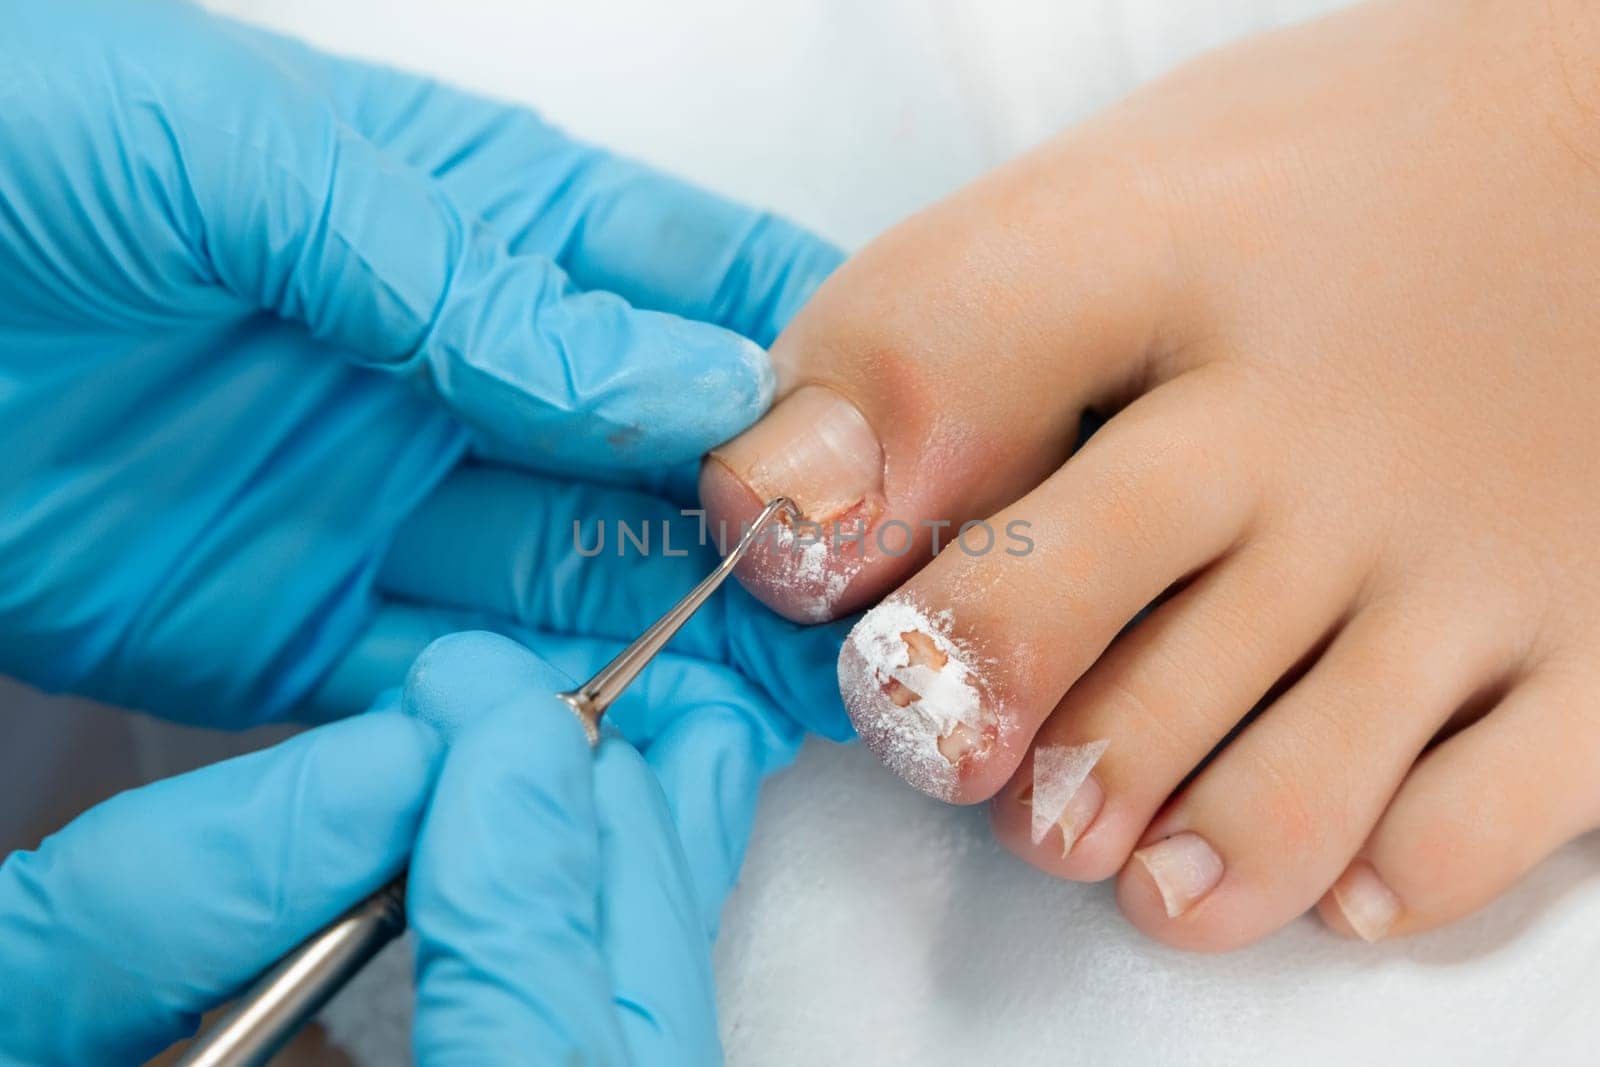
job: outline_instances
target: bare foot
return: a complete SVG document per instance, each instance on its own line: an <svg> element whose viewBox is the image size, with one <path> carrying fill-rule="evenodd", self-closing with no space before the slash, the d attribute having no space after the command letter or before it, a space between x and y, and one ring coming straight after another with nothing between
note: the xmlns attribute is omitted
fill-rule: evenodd
<svg viewBox="0 0 1600 1067"><path fill-rule="evenodd" d="M1336 929L1371 940L1425 930L1482 907L1549 851L1600 821L1600 102L1600 10L1577 0L1376 3L1210 56L889 232L836 274L776 345L786 399L706 465L702 491L715 515L737 522L778 491L796 498L814 521L861 523L864 541L766 558L744 575L756 592L794 617L828 617L889 597L864 617L839 661L843 690L862 739L913 785L958 803L992 798L997 833L1029 862L1066 879L1118 877L1120 906L1138 927L1170 944L1213 951L1246 944L1315 905ZM1069 461L1086 408L1112 417Z"/></svg>

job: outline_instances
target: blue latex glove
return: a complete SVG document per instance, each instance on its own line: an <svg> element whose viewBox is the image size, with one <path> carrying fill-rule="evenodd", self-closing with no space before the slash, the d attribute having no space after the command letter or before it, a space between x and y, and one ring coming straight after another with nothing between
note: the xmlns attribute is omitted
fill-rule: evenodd
<svg viewBox="0 0 1600 1067"><path fill-rule="evenodd" d="M441 736L428 726L393 709L355 717L308 732L278 746L121 794L88 811L31 853L13 853L0 868L0 1063L36 1066L136 1064L193 1032L201 1013L223 1002L283 953L403 869L445 750Z"/></svg>
<svg viewBox="0 0 1600 1067"><path fill-rule="evenodd" d="M408 709L434 722L464 724L430 804L411 866L410 919L417 938L418 1013L413 1039L418 1063L475 1065L499 1063L705 1065L720 1062L707 916L729 891L743 845L716 832L741 819L747 803L739 768L753 739L749 716L720 697L701 696L647 747L643 757L624 741L607 736L593 754L574 715L546 694L567 683L560 673L508 641L480 633L445 639L420 659L407 690Z"/></svg>
<svg viewBox="0 0 1600 1067"><path fill-rule="evenodd" d="M718 559L714 542L699 543L701 519L662 497L627 488L563 482L498 467L467 465L456 472L399 528L377 582L394 598L322 687L315 702L320 709L354 707L404 676L412 661L435 637L471 628L499 631L540 652L576 679L588 677L702 579ZM757 684L787 718L833 739L852 736L836 683L836 658L850 619L821 626L799 626L771 612L731 581L684 628L609 717L632 740L654 731L652 708L670 707L675 678L701 664L730 665ZM630 542L618 543L618 524L651 537L647 560ZM604 551L591 553L602 524L607 532ZM782 733L793 724L773 724Z"/></svg>
<svg viewBox="0 0 1600 1067"><path fill-rule="evenodd" d="M479 492L497 476L461 462L468 453L547 472L660 472L740 430L767 404L773 379L764 353L743 337L766 343L839 257L797 228L571 141L526 111L472 97L412 76L335 58L183 5L113 0L5 3L0 49L0 673L191 721L238 726L299 711L323 718L360 709L431 636L498 608L446 593L494 575L498 600L533 577L510 560L477 558L480 515L511 506ZM567 482L526 478L514 503L558 530L583 500ZM737 631L763 627L752 614L701 641L710 658L733 657ZM666 603L686 585L596 594L596 615L611 598ZM545 628L559 619L503 617L472 624ZM623 610L596 633L620 636L636 617ZM836 733L835 696L795 701L820 707ZM391 543L433 545L397 559Z"/></svg>
<svg viewBox="0 0 1600 1067"><path fill-rule="evenodd" d="M771 733L774 717L748 683L731 670L679 662L673 701L634 723L647 732L645 757L613 737L592 754L570 710L545 695L571 683L561 671L499 636L469 633L441 640L419 660L401 710L378 710L311 731L273 748L123 794L83 815L32 853L13 854L0 868L0 1064L135 1064L193 1031L201 1013L228 998L284 952L402 869L411 850L410 919L419 943L418 1063L598 1062L659 1064L716 1062L716 1030L707 951L716 913L739 865L755 783L747 770L790 757L799 735Z"/></svg>

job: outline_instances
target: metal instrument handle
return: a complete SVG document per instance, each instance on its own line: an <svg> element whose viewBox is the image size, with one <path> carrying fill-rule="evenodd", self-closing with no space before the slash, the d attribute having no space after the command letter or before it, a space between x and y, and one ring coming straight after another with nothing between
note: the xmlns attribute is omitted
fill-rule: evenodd
<svg viewBox="0 0 1600 1067"><path fill-rule="evenodd" d="M263 1067L367 963L405 928L405 878L401 875L297 947L263 975L209 1031L197 1036L178 1063L178 1067Z"/></svg>

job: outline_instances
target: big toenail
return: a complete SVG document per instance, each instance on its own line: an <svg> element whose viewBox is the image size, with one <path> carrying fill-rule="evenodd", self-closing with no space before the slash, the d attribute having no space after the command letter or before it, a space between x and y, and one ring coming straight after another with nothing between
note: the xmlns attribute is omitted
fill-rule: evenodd
<svg viewBox="0 0 1600 1067"><path fill-rule="evenodd" d="M758 424L739 437L715 450L701 486L709 507L736 511L741 500L754 505L780 495L795 501L804 518L800 522L775 527L771 544L747 557L740 574L779 599L792 616L819 621L834 617L836 606L865 565L870 527L883 511L883 451L872 428L854 405L828 387L806 386L786 397Z"/></svg>
<svg viewBox="0 0 1600 1067"><path fill-rule="evenodd" d="M866 614L851 633L839 658L839 681L851 718L863 742L893 771L915 787L944 800L954 799L963 770L987 758L997 743L999 719L985 702L980 679L972 667L975 657L951 637L949 616L931 617L904 596L893 596Z"/></svg>
<svg viewBox="0 0 1600 1067"><path fill-rule="evenodd" d="M855 508L865 500L881 496L883 480L883 450L871 426L857 408L834 390L820 386L804 386L786 397L750 430L712 452L760 501L782 494L795 501L807 518L825 525Z"/></svg>
<svg viewBox="0 0 1600 1067"><path fill-rule="evenodd" d="M1182 832L1166 838L1135 852L1132 857L1140 862L1153 880L1161 895L1168 918L1177 918L1189 910L1216 886L1224 872L1223 862L1214 849L1199 835L1191 832Z"/></svg>
<svg viewBox="0 0 1600 1067"><path fill-rule="evenodd" d="M1041 844L1053 827L1059 829L1062 839L1061 854L1064 859L1078 839L1097 815L1104 802L1103 789L1090 773L1110 743L1103 739L1080 745L1047 745L1035 749L1033 764L1033 783L1029 791L1031 838L1035 845Z"/></svg>
<svg viewBox="0 0 1600 1067"><path fill-rule="evenodd" d="M1331 889L1334 900L1344 918L1358 935L1368 943L1377 942L1385 936L1399 916L1401 905L1399 898L1383 881L1369 863L1358 860L1350 866Z"/></svg>
<svg viewBox="0 0 1600 1067"><path fill-rule="evenodd" d="M833 617L835 606L864 565L860 540L849 537L849 532L863 527L876 512L876 505L862 503L826 524L806 517L794 525L780 524L769 527L771 539L764 550L753 551L741 565L744 573L770 589L783 590L797 614L811 621L823 621Z"/></svg>

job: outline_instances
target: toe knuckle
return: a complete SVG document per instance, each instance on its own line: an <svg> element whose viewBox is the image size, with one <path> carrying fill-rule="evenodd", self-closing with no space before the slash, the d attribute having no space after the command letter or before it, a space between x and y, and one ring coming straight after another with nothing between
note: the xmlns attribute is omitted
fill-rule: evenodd
<svg viewBox="0 0 1600 1067"><path fill-rule="evenodd" d="M1120 672L1102 679L1093 697L1106 719L1117 723L1119 733L1140 737L1140 744L1178 752L1193 750L1195 740L1189 719L1177 712L1170 694L1148 674Z"/></svg>

